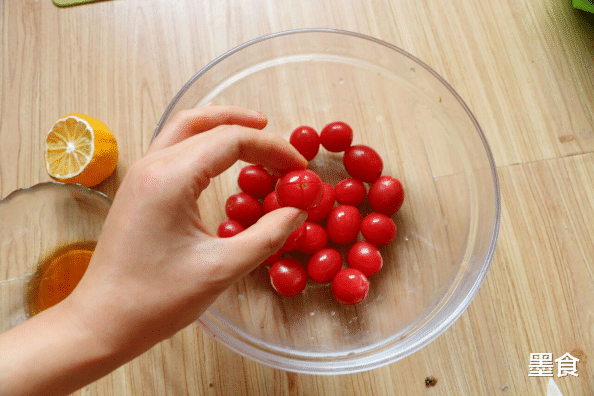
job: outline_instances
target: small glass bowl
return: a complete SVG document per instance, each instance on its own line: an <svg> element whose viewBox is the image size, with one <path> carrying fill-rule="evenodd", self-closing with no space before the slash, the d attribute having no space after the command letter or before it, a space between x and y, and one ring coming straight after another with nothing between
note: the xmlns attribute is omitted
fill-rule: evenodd
<svg viewBox="0 0 594 396"><path fill-rule="evenodd" d="M5 331L26 320L28 315L25 293L28 283L40 262L49 254L59 248L75 242L97 241L111 204L111 199L102 193L78 184L66 184L55 182L45 182L26 188L16 190L0 201L0 332Z"/></svg>
<svg viewBox="0 0 594 396"><path fill-rule="evenodd" d="M385 264L381 271L369 279L371 286L367 298L357 306L345 306L336 302L328 285L309 284L303 294L290 298L282 297L271 290L266 269L262 266L224 293L200 319L199 325L215 339L238 353L275 368L313 374L343 374L373 369L398 360L422 348L441 334L463 313L478 291L488 271L496 243L500 216L500 195L495 165L485 137L472 113L454 89L426 64L399 48L374 38L350 32L321 29L308 29L273 34L250 41L226 53L204 67L179 91L164 113L154 135L158 135L167 121L180 111L209 104L234 105L263 111L270 119L266 130L288 139L293 129L301 125L309 125L319 131L329 122L344 121L354 129L354 144L366 144L378 151L384 162L384 174L401 179L406 193L404 206L393 218L399 228L395 243L381 249ZM211 183L198 201L203 220L214 234L219 223L225 219L225 200L238 191L237 176L244 163L237 163ZM323 150L309 165L333 185L347 175L341 161L342 155Z"/></svg>

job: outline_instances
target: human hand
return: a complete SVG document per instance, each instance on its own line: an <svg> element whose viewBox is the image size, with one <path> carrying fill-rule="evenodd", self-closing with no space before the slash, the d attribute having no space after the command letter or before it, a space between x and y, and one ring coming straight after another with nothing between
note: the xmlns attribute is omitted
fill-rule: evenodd
<svg viewBox="0 0 594 396"><path fill-rule="evenodd" d="M249 110L233 107L207 106L178 113L153 142L145 156L130 168L119 188L88 269L78 286L66 300L83 326L96 334L103 344L127 357L135 356L196 320L227 287L248 273L281 247L288 235L306 219L306 212L291 208L283 208L265 215L255 224L232 238L218 238L207 231L201 221L197 200L212 178L224 171L239 159L252 163L258 163L279 172L304 168L308 162L285 140L275 135L256 130L265 128L267 121L264 115Z"/></svg>
<svg viewBox="0 0 594 396"><path fill-rule="evenodd" d="M178 113L154 141L145 156L130 168L119 187L87 271L73 292L61 302L0 335L0 395L66 395L100 378L196 320L223 290L249 272L282 246L288 235L305 220L307 213L294 208L281 208L263 216L258 222L234 237L222 239L209 234L201 220L197 200L211 180L238 160L261 164L278 172L304 168L307 162L288 142L272 134L256 131L266 126L266 116L249 110L233 107L207 106Z"/></svg>

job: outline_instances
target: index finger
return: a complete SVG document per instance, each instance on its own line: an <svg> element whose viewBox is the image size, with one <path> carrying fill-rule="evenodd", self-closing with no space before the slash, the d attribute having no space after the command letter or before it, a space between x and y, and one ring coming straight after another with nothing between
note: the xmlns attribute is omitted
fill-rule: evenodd
<svg viewBox="0 0 594 396"><path fill-rule="evenodd" d="M189 168L193 178L200 184L207 183L208 179L215 177L233 165L236 161L241 160L249 163L258 164L280 173L293 170L306 168L308 162L287 140L278 135L271 133L238 126L231 126L220 130L210 131L186 140L184 146L186 146L181 154L187 158Z"/></svg>
<svg viewBox="0 0 594 396"><path fill-rule="evenodd" d="M153 141L148 149L147 154L169 147L186 139L192 136L212 129L221 125L240 125L252 128L261 129L265 127L267 123L267 118L263 113L245 108L234 106L230 106L209 105L207 106L179 111L164 127L159 134Z"/></svg>

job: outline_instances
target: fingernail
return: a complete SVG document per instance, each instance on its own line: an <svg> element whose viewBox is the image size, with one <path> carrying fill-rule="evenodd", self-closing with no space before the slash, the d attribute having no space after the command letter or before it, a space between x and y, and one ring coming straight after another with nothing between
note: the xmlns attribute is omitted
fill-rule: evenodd
<svg viewBox="0 0 594 396"><path fill-rule="evenodd" d="M264 113L260 111L255 111L254 109L254 113L257 118L263 119L267 119L267 117Z"/></svg>
<svg viewBox="0 0 594 396"><path fill-rule="evenodd" d="M294 210L294 211L291 215L291 217L293 217L292 225L293 231L299 228L307 218L308 214L307 211L302 210L297 208L290 208Z"/></svg>
<svg viewBox="0 0 594 396"><path fill-rule="evenodd" d="M304 210L299 210L299 214L297 218L297 221L301 224L306 220L308 216L308 212Z"/></svg>

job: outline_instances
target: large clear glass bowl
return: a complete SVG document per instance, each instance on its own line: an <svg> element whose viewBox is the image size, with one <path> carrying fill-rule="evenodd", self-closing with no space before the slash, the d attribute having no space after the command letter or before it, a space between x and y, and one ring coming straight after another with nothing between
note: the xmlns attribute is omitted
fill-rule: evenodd
<svg viewBox="0 0 594 396"><path fill-rule="evenodd" d="M55 182L44 182L31 187L16 190L0 201L0 332L8 330L27 319L26 292L28 283L40 262L57 249L76 242L97 242L112 201L104 194L78 184L66 184Z"/></svg>
<svg viewBox="0 0 594 396"><path fill-rule="evenodd" d="M422 348L441 334L462 314L478 291L490 265L499 229L500 201L496 169L485 137L470 110L451 86L426 64L397 47L373 38L349 32L319 29L292 31L269 35L246 43L224 54L200 70L179 92L167 108L155 132L156 137L170 118L180 111L208 104L235 105L262 111L270 118L266 130L288 138L295 127L307 124L319 130L329 122L340 120L350 124L354 131L354 143L366 144L376 149L384 160L384 174L401 179L407 195L403 207L393 218L398 228L397 241L382 249L384 268L370 279L371 289L364 302L356 306L344 306L335 301L328 286L309 283L304 293L294 298L281 297L271 289L265 267L259 268L222 295L198 321L203 329L215 339L240 354L280 369L313 374L339 374L369 370L398 360ZM238 191L237 174L244 164L238 163L213 181L199 200L202 217L213 233L225 216L225 199ZM331 185L346 176L340 155L322 151L310 164Z"/></svg>

